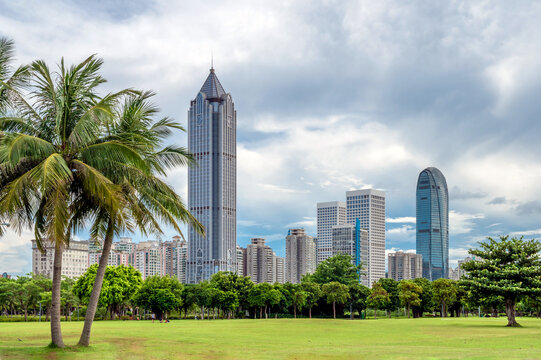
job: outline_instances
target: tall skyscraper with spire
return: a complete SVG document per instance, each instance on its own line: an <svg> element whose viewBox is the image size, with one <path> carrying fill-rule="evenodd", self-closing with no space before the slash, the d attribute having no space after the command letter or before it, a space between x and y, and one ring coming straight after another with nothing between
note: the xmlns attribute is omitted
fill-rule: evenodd
<svg viewBox="0 0 541 360"><path fill-rule="evenodd" d="M195 99L191 101L188 113L188 148L197 161L197 165L188 169L188 199L189 209L205 228L205 236L200 235L190 228L189 234L187 268L188 283L196 283L208 279L218 271L237 271L236 241L236 113L231 95L225 92L212 67L207 78Z"/></svg>

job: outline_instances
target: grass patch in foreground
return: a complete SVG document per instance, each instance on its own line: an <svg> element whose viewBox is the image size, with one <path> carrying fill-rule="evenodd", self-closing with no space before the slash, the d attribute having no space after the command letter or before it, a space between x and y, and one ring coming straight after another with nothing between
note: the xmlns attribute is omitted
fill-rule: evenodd
<svg viewBox="0 0 541 360"><path fill-rule="evenodd" d="M167 323L144 321L101 321L94 324L90 348L69 347L76 344L82 327L82 322L62 323L64 342L69 346L65 349L46 349L49 340L49 323L0 323L0 359L26 359L37 358L60 359L197 359L300 359L315 358L340 359L365 358L374 359L415 358L448 359L541 358L541 320L530 318L519 318L522 328L506 328L506 319L452 318L424 318L420 319L336 320L322 319L217 320L211 321L174 321Z"/></svg>

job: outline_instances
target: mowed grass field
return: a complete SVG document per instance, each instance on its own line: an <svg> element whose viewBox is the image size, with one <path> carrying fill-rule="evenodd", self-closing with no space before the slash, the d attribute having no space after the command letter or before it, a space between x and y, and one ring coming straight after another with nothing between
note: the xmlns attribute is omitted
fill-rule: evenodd
<svg viewBox="0 0 541 360"><path fill-rule="evenodd" d="M541 320L526 318L518 319L523 328L506 328L506 318L467 318L380 319L358 320L305 319L227 320L201 321L187 320L164 323L145 321L97 321L93 328L92 347L85 349L74 347L82 328L82 322L67 322L62 324L66 349L51 349L45 348L49 341L49 323L0 323L0 359L149 359L415 359L541 359Z"/></svg>

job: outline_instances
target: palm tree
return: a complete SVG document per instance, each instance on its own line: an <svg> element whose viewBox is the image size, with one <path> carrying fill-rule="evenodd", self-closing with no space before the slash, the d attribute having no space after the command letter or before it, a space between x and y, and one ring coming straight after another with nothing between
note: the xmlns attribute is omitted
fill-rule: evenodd
<svg viewBox="0 0 541 360"><path fill-rule="evenodd" d="M124 206L120 186L115 184L96 167L103 157L134 164L141 160L137 152L119 141L103 141L102 134L114 117L114 107L120 97L131 92L127 90L101 97L97 95L97 87L105 81L98 73L103 61L91 56L78 65L66 68L62 59L57 72L51 72L44 61L35 61L28 67L31 77L25 85L26 96L4 80L1 85L11 93L7 102L10 107L9 113L2 112L0 119L0 217L10 222L11 226L19 230L33 226L38 247L42 250L45 241L54 244L53 278L51 312L51 337L53 346L64 347L60 324L60 310L62 251L69 243L72 232L78 226L72 226L72 216L78 199L83 198L113 213Z"/></svg>
<svg viewBox="0 0 541 360"><path fill-rule="evenodd" d="M184 130L179 124L167 118L154 122L153 118L159 110L148 100L154 95L151 91L127 96L123 105L117 113L103 141L118 141L136 150L142 162L126 163L113 159L103 158L104 163L99 166L107 177L120 187L125 205L122 210L112 211L87 201L81 201L83 205L75 217L84 219L93 214L92 238L104 237L102 253L87 310L84 327L78 345L89 346L91 329L97 307L114 234L127 230L132 231L136 229L145 234L152 233L163 235L162 224L171 226L182 235L178 222L188 223L203 235L203 227L187 210L182 200L173 189L157 177L165 176L168 169L193 163L193 157L184 148L172 146L161 147L164 139L171 134L173 129Z"/></svg>

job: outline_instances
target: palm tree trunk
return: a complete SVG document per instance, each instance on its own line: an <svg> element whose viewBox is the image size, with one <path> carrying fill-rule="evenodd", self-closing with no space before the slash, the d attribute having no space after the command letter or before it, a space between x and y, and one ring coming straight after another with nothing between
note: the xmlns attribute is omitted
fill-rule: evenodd
<svg viewBox="0 0 541 360"><path fill-rule="evenodd" d="M51 309L51 335L52 345L63 348L64 346L61 329L61 280L62 262L63 246L60 244L56 244L53 266L52 294Z"/></svg>
<svg viewBox="0 0 541 360"><path fill-rule="evenodd" d="M112 244L114 232L114 226L113 219L110 218L103 246L102 253L99 263L94 283L86 313L84 325L78 345L81 346L89 346L91 330L97 308L102 287L105 271L108 264L108 259Z"/></svg>

